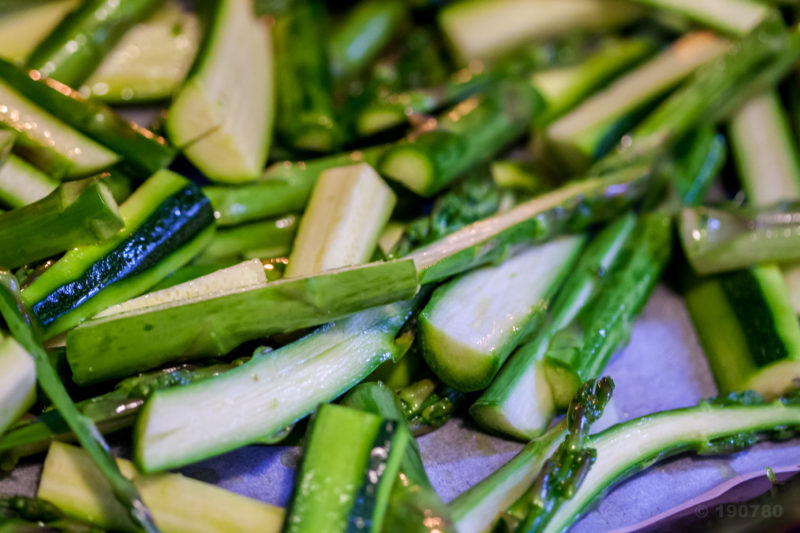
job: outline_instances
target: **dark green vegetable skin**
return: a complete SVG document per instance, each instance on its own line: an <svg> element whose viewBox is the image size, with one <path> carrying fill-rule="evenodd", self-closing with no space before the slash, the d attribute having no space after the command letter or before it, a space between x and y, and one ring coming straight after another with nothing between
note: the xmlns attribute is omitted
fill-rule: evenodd
<svg viewBox="0 0 800 533"><path fill-rule="evenodd" d="M0 533L32 533L48 531L57 531L63 533L102 533L102 531L87 523L67 517L54 505L44 500L17 496L7 498L0 498Z"/></svg>
<svg viewBox="0 0 800 533"><path fill-rule="evenodd" d="M33 322L27 314L25 307L22 303L17 280L10 272L0 269L0 312L15 339L31 354L34 359L38 383L75 434L77 439L87 452L111 485L114 495L127 511L134 523L148 533L158 533L150 513L132 482L123 476L118 469L116 462L103 438L92 421L86 417L76 408L31 326Z"/></svg>
<svg viewBox="0 0 800 533"><path fill-rule="evenodd" d="M334 119L331 78L328 58L325 47L325 4L318 0L296 0L287 14L277 19L274 30L278 100L277 104L276 129L278 136L289 146L302 150L324 152L336 149L341 143L341 133Z"/></svg>
<svg viewBox="0 0 800 533"><path fill-rule="evenodd" d="M66 86L53 80L40 79L38 73L24 71L7 61L0 59L0 79L44 110L90 138L123 156L125 165L138 177L146 177L171 163L176 153L175 149L167 145L166 141L149 130L128 122L105 105L92 100L86 100L80 94Z"/></svg>
<svg viewBox="0 0 800 533"><path fill-rule="evenodd" d="M28 58L27 67L38 70L45 76L55 79L72 87L76 87L83 83L97 67L111 48L119 41L128 29L151 13L161 3L157 0L87 0L64 18L48 37L37 46Z"/></svg>
<svg viewBox="0 0 800 533"><path fill-rule="evenodd" d="M214 224L214 215L209 201L195 185L190 184L161 203L144 223L130 236L76 279L64 284L44 298L34 303L30 308L45 328L59 318L96 295L106 287L142 273L158 263L189 242L203 230Z"/></svg>

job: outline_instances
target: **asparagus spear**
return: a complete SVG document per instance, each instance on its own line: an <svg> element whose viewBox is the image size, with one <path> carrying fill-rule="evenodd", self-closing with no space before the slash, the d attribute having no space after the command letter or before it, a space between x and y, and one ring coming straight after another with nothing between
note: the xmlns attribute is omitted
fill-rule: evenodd
<svg viewBox="0 0 800 533"><path fill-rule="evenodd" d="M89 0L64 18L48 37L36 47L27 59L27 67L38 70L46 77L50 77L72 87L78 87L95 70L107 53L122 37L129 28L146 17L159 3L154 0L130 0L126 2L114 2L107 0Z"/></svg>
<svg viewBox="0 0 800 533"><path fill-rule="evenodd" d="M746 35L770 16L776 16L775 12L767 5L747 0L714 0L702 2L696 2L692 0L634 0L637 2L653 8L660 9L684 16L696 22L736 37L741 37Z"/></svg>
<svg viewBox="0 0 800 533"><path fill-rule="evenodd" d="M265 258L286 257L290 251L300 219L297 215L290 214L276 219L255 222L217 231L209 244L193 261L194 265L207 264L234 263L251 258Z"/></svg>
<svg viewBox="0 0 800 533"><path fill-rule="evenodd" d="M95 528L89 523L69 518L57 507L50 502L40 499L15 496L7 498L0 498L0 519L2 519L4 532L15 533L33 532L50 529L65 533L102 533L102 530Z"/></svg>
<svg viewBox="0 0 800 533"><path fill-rule="evenodd" d="M43 199L0 216L0 264L8 268L15 268L28 263L49 257L74 247L102 242L114 236L124 225L116 204L109 189L101 179L89 178L84 180L65 183Z"/></svg>

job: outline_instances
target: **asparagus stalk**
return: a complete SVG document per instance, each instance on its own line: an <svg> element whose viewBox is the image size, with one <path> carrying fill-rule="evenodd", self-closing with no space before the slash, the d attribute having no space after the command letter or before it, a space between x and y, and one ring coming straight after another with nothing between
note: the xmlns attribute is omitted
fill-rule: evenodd
<svg viewBox="0 0 800 533"><path fill-rule="evenodd" d="M706 274L735 270L764 263L783 262L800 259L800 252L795 241L800 233L800 217L797 204L779 205L757 209L751 208L728 209L708 207L687 208L682 210L680 217L680 236L687 258L697 273Z"/></svg>
<svg viewBox="0 0 800 533"><path fill-rule="evenodd" d="M146 399L153 391L176 386L181 386L217 375L232 368L234 365L216 364L205 367L181 365L126 379L116 385L113 391L76 403L78 410L92 421L104 435L131 426L134 422ZM0 437L0 468L7 469L14 466L19 459L45 451L52 441L74 440L75 436L62 416L57 410L47 410L34 419L21 421L10 427L8 432Z"/></svg>
<svg viewBox="0 0 800 533"><path fill-rule="evenodd" d="M0 498L0 516L3 520L4 531L11 533L34 531L40 531L45 528L51 528L64 533L102 533L90 524L85 522L67 518L61 510L51 503L44 500L19 496Z"/></svg>
<svg viewBox="0 0 800 533"><path fill-rule="evenodd" d="M767 18L776 14L770 6L747 0L713 0L701 2L696 2L692 0L634 0L637 2L653 8L684 16L693 21L736 37L743 37L754 29Z"/></svg>
<svg viewBox="0 0 800 533"><path fill-rule="evenodd" d="M9 269L49 257L74 247L102 242L114 236L125 225L109 189L101 179L90 179L64 183L52 193L39 201L4 214L0 216L0 263Z"/></svg>
<svg viewBox="0 0 800 533"><path fill-rule="evenodd" d="M67 334L67 356L76 382L84 384L128 375L135 372L194 357L224 355L243 342L281 332L289 332L322 324L360 310L412 297L418 289L415 269L412 261L405 260L343 269L313 276L286 279L245 289L207 294L199 298L186 298L155 306L87 321ZM109 352L117 353L117 358L106 357Z"/></svg>
<svg viewBox="0 0 800 533"><path fill-rule="evenodd" d="M373 61L398 32L406 14L404 2L397 0L367 0L358 4L345 14L343 20L339 21L331 35L328 47L331 73L334 79L346 79L355 76Z"/></svg>
<svg viewBox="0 0 800 533"><path fill-rule="evenodd" d="M471 0L446 6L439 12L438 22L457 59L464 63L476 59L494 59L528 42L549 39L575 31L612 29L626 24L640 15L640 10L628 3L615 1L575 0L566 3L555 0L545 0L532 3L525 0Z"/></svg>
<svg viewBox="0 0 800 533"><path fill-rule="evenodd" d="M525 82L508 82L501 83L472 98L465 100L441 116L426 129L413 132L402 142L385 152L378 163L380 173L398 182L417 194L427 197L436 193L472 167L491 158L523 134L527 129L539 104L537 96L531 87Z"/></svg>
<svg viewBox="0 0 800 533"><path fill-rule="evenodd" d="M325 47L323 27L326 14L324 4L318 0L296 0L286 15L278 17L275 27L275 43L276 47L278 100L276 129L279 136L288 146L307 151L328 152L338 148L341 143L341 133L334 117L329 62ZM303 42L303 46L296 45Z"/></svg>
<svg viewBox="0 0 800 533"><path fill-rule="evenodd" d="M321 173L328 169L363 162L374 166L387 146L377 146L344 154L334 155L302 162L279 162L272 165L265 171L260 180L251 184L237 187L223 186L206 186L203 190L210 200L215 210L218 224L222 226L234 225L303 210Z"/></svg>
<svg viewBox="0 0 800 533"><path fill-rule="evenodd" d="M36 47L27 59L26 67L40 71L43 76L52 78L72 87L78 87L95 70L107 53L133 25L144 19L159 4L154 0L135 0L124 2L111 2L107 0L89 0L64 18L49 36Z"/></svg>
<svg viewBox="0 0 800 533"><path fill-rule="evenodd" d="M135 484L152 510L156 526L164 533L183 533L207 531L280 532L284 519L284 510L178 474L140 475L131 462L117 458L116 463L123 475ZM134 533L139 530L126 515L123 508L110 496L110 486L84 451L66 444L53 442L45 462L40 485L37 494L38 498L54 503L68 516L89 522L105 529Z"/></svg>
<svg viewBox="0 0 800 533"><path fill-rule="evenodd" d="M78 440L110 484L110 491L122 506L134 524L149 533L158 531L147 508L133 484L122 476L113 459L105 442L92 421L82 415L74 405L45 351L32 328L32 322L21 299L18 283L12 274L6 271L0 271L0 311L14 337L27 352L32 355L35 364L37 380L40 386L75 434Z"/></svg>
<svg viewBox="0 0 800 533"><path fill-rule="evenodd" d="M716 132L713 127L705 126L691 133L677 143L673 151L673 157L662 164L662 171L671 177L671 185L679 205L690 206L701 204L706 197L708 192L724 166L727 159L727 147L724 137Z"/></svg>
<svg viewBox="0 0 800 533"><path fill-rule="evenodd" d="M287 215L276 219L245 224L217 231L208 246L193 260L193 264L213 264L229 262L236 262L251 258L263 258L286 257L290 251L300 220L297 215Z"/></svg>
<svg viewBox="0 0 800 533"><path fill-rule="evenodd" d="M381 231L390 217L397 197L369 165L361 164L328 169L320 175L298 228L298 233L294 243L285 275L289 277L308 275L332 269L365 263L372 257Z"/></svg>

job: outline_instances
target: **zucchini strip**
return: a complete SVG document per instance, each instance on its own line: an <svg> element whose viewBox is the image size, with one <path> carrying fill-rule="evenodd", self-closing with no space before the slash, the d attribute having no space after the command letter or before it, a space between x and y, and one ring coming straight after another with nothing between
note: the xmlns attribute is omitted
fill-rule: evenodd
<svg viewBox="0 0 800 533"><path fill-rule="evenodd" d="M58 187L59 183L23 160L13 154L9 154L5 161L0 166L0 202L5 206L14 208L22 207L42 199L50 194Z"/></svg>
<svg viewBox="0 0 800 533"><path fill-rule="evenodd" d="M226 183L240 183L255 180L263 170L269 150L274 112L273 55L270 29L265 22L255 17L252 0L216 0L209 31L188 77L172 103L167 117L166 130L171 141L180 148L189 160L211 180ZM241 83L244 76L248 83Z"/></svg>
<svg viewBox="0 0 800 533"><path fill-rule="evenodd" d="M0 215L0 264L8 268L14 268L52 256L78 246L103 242L115 236L125 226L111 192L102 179L89 178L84 180L65 183L42 200Z"/></svg>
<svg viewBox="0 0 800 533"><path fill-rule="evenodd" d="M704 0L700 2L693 0L634 0L637 2L653 8L659 9L684 16L691 20L736 37L744 37L770 16L777 15L770 6L748 0Z"/></svg>
<svg viewBox="0 0 800 533"><path fill-rule="evenodd" d="M60 22L64 17L78 5L80 0L54 0L46 2L28 2L23 6L4 13L0 19L0 57L17 64L23 63L35 48Z"/></svg>
<svg viewBox="0 0 800 533"><path fill-rule="evenodd" d="M176 474L140 475L129 461L115 459L120 471L138 487L144 500L151 508L156 525L162 533L239 532L279 533L285 517L283 509L227 491L218 487ZM37 497L53 503L68 516L89 522L104 529L134 533L138 530L126 515L123 508L110 496L110 486L84 451L69 445L54 441L45 460Z"/></svg>
<svg viewBox="0 0 800 533"><path fill-rule="evenodd" d="M43 76L52 78L72 87L78 87L97 67L111 48L120 40L127 30L144 18L160 3L156 0L130 0L124 1L102 0L87 0L61 20L55 28L31 53L26 62L27 67L41 72Z"/></svg>
<svg viewBox="0 0 800 533"><path fill-rule="evenodd" d="M32 406L36 398L36 373L34 359L16 341L13 337L4 338L0 334L0 436L5 432L7 428Z"/></svg>
<svg viewBox="0 0 800 533"><path fill-rule="evenodd" d="M204 356L224 355L243 342L282 332L289 332L322 324L354 312L414 296L418 287L413 262L405 260L385 263L376 263L305 277L286 279L235 290L185 299L87 321L67 333L67 358L76 382L83 384L125 376L168 363ZM107 356L110 350L116 355L112 358Z"/></svg>
<svg viewBox="0 0 800 533"><path fill-rule="evenodd" d="M146 473L185 465L250 444L276 432L313 411L319 404L329 402L354 386L397 352L396 335L411 313L413 306L411 302L402 302L360 312L348 318L323 326L310 334L277 350L255 356L248 363L214 378L178 389L158 391L150 397L137 423L135 435L135 454L137 465Z"/></svg>

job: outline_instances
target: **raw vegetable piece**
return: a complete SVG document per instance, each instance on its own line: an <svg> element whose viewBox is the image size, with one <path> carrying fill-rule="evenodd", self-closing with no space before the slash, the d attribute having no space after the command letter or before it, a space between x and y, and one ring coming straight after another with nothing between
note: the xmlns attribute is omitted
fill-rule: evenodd
<svg viewBox="0 0 800 533"><path fill-rule="evenodd" d="M315 186L299 226L285 274L286 277L305 276L337 268L365 263L372 257L380 234L390 217L396 203L396 196L372 168L364 163L334 168L323 171Z"/></svg>
<svg viewBox="0 0 800 533"><path fill-rule="evenodd" d="M38 44L49 34L63 18L79 4L79 0L55 0L44 2L26 2L26 5L8 12L3 12L0 18L0 57L15 63L23 63Z"/></svg>
<svg viewBox="0 0 800 533"><path fill-rule="evenodd" d="M776 15L775 11L767 5L749 0L707 0L700 2L693 0L634 0L637 2L648 6L684 16L691 20L736 37L743 37L753 30L768 17Z"/></svg>
<svg viewBox="0 0 800 533"><path fill-rule="evenodd" d="M422 524L427 524L428 529L436 529L444 533L451 533L455 531L449 511L433 487L424 469L418 445L415 439L409 438L399 469L400 473L395 480L383 526L385 531L414 531L419 529ZM386 419L405 425L403 413L394 394L382 382L363 383L355 387L342 401L342 405L372 413Z"/></svg>
<svg viewBox="0 0 800 533"><path fill-rule="evenodd" d="M0 516L3 520L3 533L14 533L26 531L36 531L48 528L56 531L72 533L102 533L87 523L68 518L56 507L52 503L37 499L20 496L13 496L0 498Z"/></svg>
<svg viewBox="0 0 800 533"><path fill-rule="evenodd" d="M434 378L424 378L399 390L398 395L406 421L415 435L423 435L445 424L459 407L467 400L467 394L446 385Z"/></svg>
<svg viewBox="0 0 800 533"><path fill-rule="evenodd" d="M800 236L800 206L796 202L757 209L752 207L734 208L694 207L682 209L680 216L680 237L688 260L697 273L706 274L740 269L764 263L784 262L800 259L800 247L796 241Z"/></svg>
<svg viewBox="0 0 800 533"><path fill-rule="evenodd" d="M84 448L110 484L111 493L123 507L134 524L147 533L158 533L157 529L153 522L148 509L142 500L135 486L121 474L110 453L108 446L92 421L81 414L72 401L32 327L33 322L22 300L17 280L9 271L0 270L0 312L14 338L34 359L37 381L44 392L75 434L76 438Z"/></svg>
<svg viewBox="0 0 800 533"><path fill-rule="evenodd" d="M59 183L13 154L9 154L5 161L0 166L0 202L5 206L12 208L22 207L42 199L52 192L58 187Z"/></svg>
<svg viewBox="0 0 800 533"><path fill-rule="evenodd" d="M117 458L117 465L124 476L132 480L141 492L143 498L152 510L156 525L162 533L219 532L280 532L284 518L284 509L230 492L221 488L176 474L140 475L131 462ZM68 516L89 522L99 527L132 533L138 531L123 509L112 497L109 484L84 451L64 443L53 442L45 460L37 497L53 503Z"/></svg>
<svg viewBox="0 0 800 533"><path fill-rule="evenodd" d="M261 179L251 184L237 187L219 186L208 186L203 189L205 194L209 197L216 212L217 221L220 226L229 226L303 210L320 174L327 169L363 162L375 166L379 157L388 146L383 145L301 162L284 161L273 164L263 173Z"/></svg>
<svg viewBox="0 0 800 533"><path fill-rule="evenodd" d="M181 149L188 159L211 180L226 183L240 183L255 180L263 170L269 149L274 112L273 52L270 30L267 24L254 16L252 0L218 0L215 4L209 30L189 75L173 102L167 117L166 130L171 141Z"/></svg>
<svg viewBox="0 0 800 533"><path fill-rule="evenodd" d="M139 103L169 98L180 86L191 66L200 44L201 30L198 18L194 13L184 10L177 1L171 0L165 3L148 18L128 30L81 87L81 93L108 103Z"/></svg>
<svg viewBox="0 0 800 533"><path fill-rule="evenodd" d="M234 365L216 364L204 367L185 365L170 367L150 373L127 378L116 385L113 391L77 403L76 406L82 414L91 419L103 434L108 434L132 425L146 398L152 391L171 387L180 386L214 376L231 369ZM63 441L76 439L62 416L55 410L47 410L36 417L19 421L9 428L8 432L0 437L0 470L8 470L14 467L19 459L45 451L54 440Z"/></svg>
<svg viewBox="0 0 800 533"><path fill-rule="evenodd" d="M267 281L263 265L259 259L252 259L201 277L162 290L154 291L110 307L97 314L94 318L100 318L135 311L145 310L179 301L191 300L204 297L212 297L217 294L222 294L236 290L266 285Z"/></svg>
<svg viewBox="0 0 800 533"><path fill-rule="evenodd" d="M278 92L276 134L288 146L303 150L317 152L330 152L339 147L342 141L342 133L334 117L330 65L327 53L324 27L326 14L325 4L320 0L295 0L286 15L277 17L275 28L276 70L276 85Z"/></svg>
<svg viewBox="0 0 800 533"><path fill-rule="evenodd" d="M0 215L0 264L7 268L14 268L52 256L78 246L101 243L114 237L124 226L118 207L109 189L101 178L90 178L83 180L64 183L52 193L37 202Z"/></svg>
<svg viewBox="0 0 800 533"><path fill-rule="evenodd" d="M597 295L571 322L554 335L544 356L545 372L557 407L566 406L583 382L600 376L612 354L629 340L633 324L646 303L670 257L672 238L671 216L661 210L642 216L619 258L619 265L611 271L607 283Z"/></svg>
<svg viewBox="0 0 800 533"><path fill-rule="evenodd" d="M487 266L460 276L435 290L431 299L420 315L419 322L420 343L426 362L443 382L458 390L473 391L485 388L492 380L513 349L540 324L550 300L559 287L585 242L584 237L566 237L526 249L496 266Z"/></svg>
<svg viewBox="0 0 800 533"><path fill-rule="evenodd" d="M580 30L605 30L622 26L638 17L641 11L631 4L614 0L572 0L565 2L558 0L540 0L534 3L524 0L471 0L452 4L439 11L438 22L456 57L464 63L474 59L494 59L530 41L546 40Z"/></svg>
<svg viewBox="0 0 800 533"><path fill-rule="evenodd" d="M197 187L179 175L164 170L156 173L120 206L120 213L126 227L107 242L79 247L71 250L27 287L23 294L24 301L44 328L44 333L47 338L72 328L84 319L112 305L141 294L164 277L188 261L206 245L214 231L213 213L208 200Z"/></svg>
<svg viewBox="0 0 800 533"><path fill-rule="evenodd" d="M541 102L537 95L530 85L522 81L507 81L490 88L478 95L463 101L441 115L436 121L433 129L424 129L412 132L401 142L390 148L382 155L377 168L381 174L398 182L420 196L428 197L438 192L472 167L493 157L526 132Z"/></svg>
<svg viewBox="0 0 800 533"><path fill-rule="evenodd" d="M31 53L26 62L28 68L39 70L43 76L52 78L72 87L79 87L97 67L111 48L117 43L127 30L148 16L160 2L156 0L130 0L126 1L106 0L88 0L68 14L55 28Z"/></svg>
<svg viewBox="0 0 800 533"><path fill-rule="evenodd" d="M404 2L397 0L367 0L359 3L343 16L345 17L335 25L328 46L331 73L334 79L346 79L358 74L373 61L395 36L403 23L406 15Z"/></svg>
<svg viewBox="0 0 800 533"><path fill-rule="evenodd" d="M503 212L468 225L434 242L416 250L408 256L415 262L422 284L439 281L503 256L512 245L537 243L566 232L581 232L590 224L604 221L612 218L640 200L652 187L657 189L657 178L652 174L649 160L635 160L602 174L596 175L590 174L585 178L534 198Z"/></svg>
<svg viewBox="0 0 800 533"><path fill-rule="evenodd" d="M13 120L9 125L23 134L17 139L26 139L40 148L54 150L74 164L68 175L73 176L85 174L104 169L123 157L126 165L139 176L143 178L169 165L175 157L175 149L167 145L165 140L147 129L127 121L106 106L98 102L84 99L78 92L52 79L42 79L41 74L35 71L27 72L0 58L0 101L12 111L16 108L20 115L19 121ZM22 126L32 121L36 122L38 127L33 131ZM12 114L1 114L0 120L7 123Z"/></svg>
<svg viewBox="0 0 800 533"><path fill-rule="evenodd" d="M748 201L751 205L758 206L770 205L782 201L800 201L800 161L794 136L791 131L788 118L776 91L772 89L748 100L730 119L730 135L739 176ZM796 312L800 314L800 265L788 264L781 267L785 284ZM760 245L753 250L759 250L764 244Z"/></svg>
<svg viewBox="0 0 800 533"><path fill-rule="evenodd" d="M739 397L714 401L705 401L693 407L661 412L628 421L614 426L589 438L585 446L596 449L596 460L571 498L564 501L543 530L547 533L566 530L604 493L619 482L648 467L658 460L689 450L703 454L726 453L741 450L765 438L784 439L800 427L800 410L796 398L790 397L770 403L761 403L746 394Z"/></svg>
<svg viewBox="0 0 800 533"><path fill-rule="evenodd" d="M712 185L719 175L727 160L727 145L724 137L716 132L712 126L705 126L687 135L675 145L672 157L662 164L662 170L670 179L677 206L695 206L701 204L705 199Z"/></svg>
<svg viewBox="0 0 800 533"><path fill-rule="evenodd" d="M686 293L686 304L720 392L724 394L735 391L752 390L769 397L777 396L790 387L793 379L800 376L800 327L777 267L771 266L728 273L696 281Z"/></svg>
<svg viewBox="0 0 800 533"><path fill-rule="evenodd" d="M380 532L391 490L410 437L406 428L398 421L384 419L368 412L332 404L321 405L314 417L309 429L310 433L286 522L285 532L312 532L369 531L375 533Z"/></svg>
<svg viewBox="0 0 800 533"><path fill-rule="evenodd" d="M261 221L218 230L209 245L193 261L194 265L203 264L212 264L229 261L234 262L249 258L264 258L285 257L289 254L301 218L296 215L287 215L277 219Z"/></svg>
<svg viewBox="0 0 800 533"><path fill-rule="evenodd" d="M596 459L596 450L587 444L590 428L600 418L610 401L615 382L606 377L599 380L588 380L581 387L567 409L566 422L568 433L551 458L547 461L531 487L509 509L504 515L503 519L509 530L520 531L539 531L547 525L558 510L580 487L585 477Z"/></svg>
<svg viewBox="0 0 800 533"><path fill-rule="evenodd" d="M414 296L418 287L415 269L412 261L404 260L342 269L312 276L280 280L263 285L177 300L159 305L87 321L67 333L67 357L76 383L83 384L121 377L169 363L206 356L224 355L243 342L282 332L290 332L336 320L348 314Z"/></svg>
<svg viewBox="0 0 800 533"><path fill-rule="evenodd" d="M360 312L350 317L324 326L304 337L277 350L255 356L250 362L220 376L181 388L156 392L149 399L138 421L135 438L135 455L138 467L149 472L178 467L232 450L256 441L281 429L310 413L320 404L331 401L368 376L374 369L397 353L396 335L409 316L414 306L411 302L401 302Z"/></svg>
<svg viewBox="0 0 800 533"><path fill-rule="evenodd" d="M541 140L538 150L554 158L570 172L580 172L611 149L639 114L657 99L675 86L700 66L720 56L731 49L731 43L708 32L695 32L682 37L656 56L613 82L610 86L581 103L578 107L549 126Z"/></svg>
<svg viewBox="0 0 800 533"><path fill-rule="evenodd" d="M608 290L611 269L616 266L636 226L637 218L633 213L628 213L609 224L588 244L575 265L564 280L563 286L548 309L548 317L533 339L516 351L491 385L470 408L470 414L482 427L499 433L526 440L539 436L549 425L556 408L546 374L546 367L541 360L555 334L575 319L601 291Z"/></svg>
<svg viewBox="0 0 800 533"><path fill-rule="evenodd" d="M0 334L0 435L2 435L9 426L32 406L36 398L36 374L34 360L12 337L3 338Z"/></svg>

